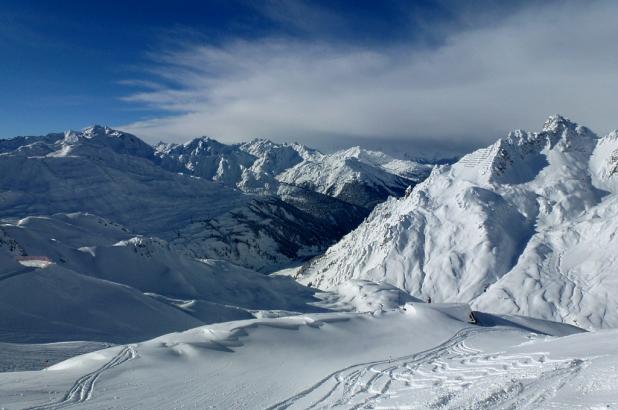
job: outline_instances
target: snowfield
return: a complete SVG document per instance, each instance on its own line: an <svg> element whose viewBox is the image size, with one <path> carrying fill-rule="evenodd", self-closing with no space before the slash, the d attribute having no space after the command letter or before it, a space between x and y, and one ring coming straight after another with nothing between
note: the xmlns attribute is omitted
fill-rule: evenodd
<svg viewBox="0 0 618 410"><path fill-rule="evenodd" d="M372 213L359 227L297 272L296 279L322 289L331 289L351 279L362 279L387 282L425 300L429 297L438 302L465 302L480 310L529 316L568 323L589 329L618 327L618 260L615 243L618 230L618 132L600 138L588 129L559 116L548 118L541 132L515 131L490 146L465 156L455 164L436 167L429 177L400 199L392 198L376 207Z"/></svg>
<svg viewBox="0 0 618 410"><path fill-rule="evenodd" d="M84 340L120 343L147 339L162 334L215 322L252 318L262 310L317 311L321 309L311 305L315 291L298 284L289 277L269 276L220 260L198 260L178 251L161 239L134 235L122 226L91 214L55 214L50 217L31 217L0 225L0 342L43 343L59 341ZM56 263L41 269L21 265L18 260L23 254L48 257Z"/></svg>
<svg viewBox="0 0 618 410"><path fill-rule="evenodd" d="M296 408L459 408L482 409L518 408L612 408L618 404L618 348L616 331L585 333L571 326L523 318L507 318L478 313L479 324L473 325L462 319L469 310L465 305L432 305L412 302L399 309L361 313L314 314L275 319L256 319L211 325L159 337L146 342L114 347L72 358L41 371L0 373L0 396L3 408L57 409L82 403L85 408L173 409L178 408L253 408L273 409Z"/></svg>

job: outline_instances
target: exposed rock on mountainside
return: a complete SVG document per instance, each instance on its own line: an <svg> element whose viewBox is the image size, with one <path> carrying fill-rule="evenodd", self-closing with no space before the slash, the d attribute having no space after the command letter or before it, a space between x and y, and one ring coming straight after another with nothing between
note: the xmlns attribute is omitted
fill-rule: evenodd
<svg viewBox="0 0 618 410"><path fill-rule="evenodd" d="M390 196L401 196L409 186L414 185L425 178L431 169L431 166L410 161L398 160L380 152L364 150L358 147L334 153L335 154L310 157L278 176L278 180L303 187L338 198L347 202L370 209Z"/></svg>

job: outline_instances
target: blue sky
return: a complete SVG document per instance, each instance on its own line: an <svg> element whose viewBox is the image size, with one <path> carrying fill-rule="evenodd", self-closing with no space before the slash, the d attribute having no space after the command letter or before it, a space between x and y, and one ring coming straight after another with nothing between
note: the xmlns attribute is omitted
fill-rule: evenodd
<svg viewBox="0 0 618 410"><path fill-rule="evenodd" d="M379 44L398 40L404 34L400 3L357 1L352 8L350 2L322 1L308 7L298 2L201 1L149 1L147 5L140 1L56 1L1 0L0 5L0 51L4 61L0 66L0 89L3 105L0 115L0 136L4 137L84 126L96 122L119 124L166 115L165 111L143 105L121 100L136 89L130 86L133 81L161 81L150 73L151 55L173 44L200 42L214 45L223 44L230 39L256 40L278 36L282 37ZM437 17L445 13L435 4L420 2L413 8ZM294 19L307 20L308 27L298 26ZM334 20L335 14L340 14L345 26ZM303 6L316 15L303 15ZM319 12L327 4L322 16Z"/></svg>
<svg viewBox="0 0 618 410"><path fill-rule="evenodd" d="M99 123L126 129L150 141L181 141L196 135L211 135L229 143L257 136L320 145L378 144L393 140L459 151L491 141L513 128L538 129L547 115L559 112L602 132L618 126L615 98L618 90L617 2L552 2L356 1L124 1L28 1L0 0L0 137L40 134Z"/></svg>

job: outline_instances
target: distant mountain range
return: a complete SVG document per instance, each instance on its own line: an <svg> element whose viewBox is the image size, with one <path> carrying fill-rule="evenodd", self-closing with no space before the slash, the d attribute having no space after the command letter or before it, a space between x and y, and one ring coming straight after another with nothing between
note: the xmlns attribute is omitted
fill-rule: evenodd
<svg viewBox="0 0 618 410"><path fill-rule="evenodd" d="M326 155L298 144L276 144L262 139L239 145L225 145L208 138L198 138L182 145L162 144L152 147L135 136L97 125L84 131L0 140L0 342L49 342L69 340L129 342L215 322L325 310L314 305L316 290L301 285L288 277L260 274L315 256L357 226L376 204L391 195L399 195L428 175L432 166L397 160L380 153L357 149ZM304 169L310 170L312 178L307 178Z"/></svg>
<svg viewBox="0 0 618 410"><path fill-rule="evenodd" d="M13 218L60 213L87 212L121 223L135 233L160 237L198 257L217 257L255 269L266 270L319 253L361 222L374 206L391 195L402 195L407 187L415 184L428 175L432 166L408 161L395 160L381 153L357 149L326 155L298 144L276 144L262 139L236 145L226 145L209 138L198 138L181 145L162 144L152 147L135 136L105 127L95 126L82 131L0 140L0 217Z"/></svg>

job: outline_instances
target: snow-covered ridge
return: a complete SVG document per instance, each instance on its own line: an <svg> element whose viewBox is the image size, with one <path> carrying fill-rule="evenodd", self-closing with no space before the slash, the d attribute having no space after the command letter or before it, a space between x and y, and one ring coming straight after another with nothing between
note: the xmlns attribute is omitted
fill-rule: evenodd
<svg viewBox="0 0 618 410"><path fill-rule="evenodd" d="M80 131L67 131L63 134L50 134L39 137L20 137L0 141L0 153L13 155L58 157L75 156L109 158L108 149L117 154L124 154L153 160L154 149L149 145L134 135L102 126L95 125Z"/></svg>
<svg viewBox="0 0 618 410"><path fill-rule="evenodd" d="M227 145L208 137L195 138L183 144L160 143L152 147L136 136L104 126L95 125L80 131L68 131L63 134L51 134L40 137L21 137L0 141L0 155L27 158L54 158L79 157L126 167L128 160L124 155L147 160L156 166L168 171L192 175L249 193L276 194L281 183L300 187L343 200L355 205L370 208L390 196L403 194L406 188L425 178L431 169L431 165L395 159L381 152L366 150L356 147L326 155L298 143L277 143L262 139L255 139L247 143ZM351 195L355 187L359 187L357 195Z"/></svg>
<svg viewBox="0 0 618 410"><path fill-rule="evenodd" d="M282 182L276 179L280 173L304 161L327 157L321 153L296 143L277 144L267 140L254 140L243 144L227 145L210 138L198 138L183 144L160 144L153 148L133 135L102 126L92 126L80 132L75 131L38 137L20 137L0 142L0 217L21 218L31 215L82 212L91 213L120 223L139 234L160 237L190 251L196 257L223 257L252 268L270 270L277 266L318 254L356 226L369 213L368 209L318 191L297 186L296 181ZM375 203L400 190L380 192L371 198ZM366 181L358 180L352 185L362 191Z"/></svg>
<svg viewBox="0 0 618 410"><path fill-rule="evenodd" d="M557 115L549 118L540 132L515 131L488 147L465 156L455 164L436 167L430 176L401 199L392 199L376 207L366 221L320 257L309 263L300 272L300 280L327 289L351 279L385 281L408 291L416 297L448 302L453 301L470 302L476 307L494 312L521 314L570 323L589 328L618 327L618 260L613 249L614 238L618 228L618 210L616 160L614 153L618 147L616 133L600 138L588 129Z"/></svg>
<svg viewBox="0 0 618 410"><path fill-rule="evenodd" d="M257 139L243 144L229 145L222 144L211 138L204 137L192 140L184 144L158 144L155 154L165 168L178 172L184 172L237 187L246 192L276 192L280 183L297 186L340 199L358 206L371 208L391 195L400 196L408 186L413 185L424 178L431 169L431 165L423 165L412 161L398 160L378 151L371 151L355 147L330 154L324 154L297 143L275 143L267 140ZM357 195L351 195L352 191L356 191Z"/></svg>
<svg viewBox="0 0 618 410"><path fill-rule="evenodd" d="M414 185L426 177L431 170L431 166L417 163L412 161L398 160L380 152L361 149L360 147L354 147L349 149L336 152L332 154L307 159L282 173L276 178L280 181L300 186L341 199L359 206L371 208L389 196L401 196L409 186Z"/></svg>

